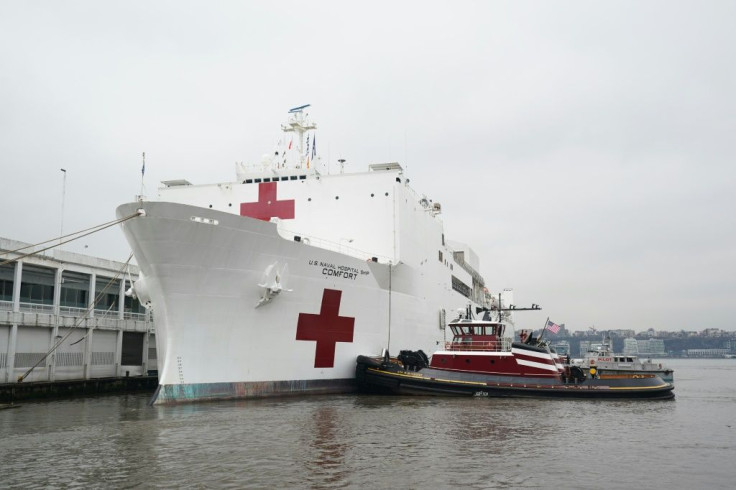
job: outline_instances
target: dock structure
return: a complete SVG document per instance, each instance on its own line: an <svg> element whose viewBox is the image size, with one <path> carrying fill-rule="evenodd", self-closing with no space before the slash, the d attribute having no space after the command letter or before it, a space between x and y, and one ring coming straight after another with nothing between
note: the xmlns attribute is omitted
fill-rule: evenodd
<svg viewBox="0 0 736 490"><path fill-rule="evenodd" d="M0 383L68 383L74 381L84 382L115 378L148 377L156 375L156 353L155 332L152 314L135 298L124 294L138 275L137 266L56 249L14 260L32 250L32 245L0 237L0 347ZM11 252L23 248L23 252Z"/></svg>

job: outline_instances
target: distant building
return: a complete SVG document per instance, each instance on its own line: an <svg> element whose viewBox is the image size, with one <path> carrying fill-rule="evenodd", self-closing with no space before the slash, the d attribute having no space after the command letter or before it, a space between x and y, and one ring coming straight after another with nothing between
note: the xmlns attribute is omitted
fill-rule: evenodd
<svg viewBox="0 0 736 490"><path fill-rule="evenodd" d="M639 352L637 339L633 338L625 338L624 340L623 355L638 355Z"/></svg>
<svg viewBox="0 0 736 490"><path fill-rule="evenodd" d="M687 349L686 352L688 357L706 357L710 358L717 357L722 357L730 353L730 349Z"/></svg>
<svg viewBox="0 0 736 490"><path fill-rule="evenodd" d="M571 355L570 343L565 340L563 341L557 341L551 344L551 347L554 348L557 353L562 356Z"/></svg>
<svg viewBox="0 0 736 490"><path fill-rule="evenodd" d="M587 340L585 341L579 341L579 347L580 351L579 351L581 356L585 356L583 355L590 350L591 341Z"/></svg>
<svg viewBox="0 0 736 490"><path fill-rule="evenodd" d="M638 349L639 355L662 356L666 354L664 343L663 339L656 339L652 338L645 340L638 340Z"/></svg>
<svg viewBox="0 0 736 490"><path fill-rule="evenodd" d="M29 381L51 381L132 375L145 375L149 369L156 370L155 336L152 315L137 300L124 294L138 274L137 266L58 250L29 256L0 266L0 382L14 382L38 363L24 380ZM15 259L22 253L11 252L25 247L24 254L33 248L28 244L0 238L0 263Z"/></svg>

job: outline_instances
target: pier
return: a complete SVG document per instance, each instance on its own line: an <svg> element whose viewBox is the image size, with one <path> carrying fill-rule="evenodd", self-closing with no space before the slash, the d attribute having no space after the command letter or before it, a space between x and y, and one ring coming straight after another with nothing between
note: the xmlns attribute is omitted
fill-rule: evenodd
<svg viewBox="0 0 736 490"><path fill-rule="evenodd" d="M156 363L155 330L152 314L137 299L124 294L139 274L136 266L56 249L15 260L26 253L12 252L32 245L0 237L0 400L22 396L62 396L66 394L95 393L133 389L154 389L156 385Z"/></svg>

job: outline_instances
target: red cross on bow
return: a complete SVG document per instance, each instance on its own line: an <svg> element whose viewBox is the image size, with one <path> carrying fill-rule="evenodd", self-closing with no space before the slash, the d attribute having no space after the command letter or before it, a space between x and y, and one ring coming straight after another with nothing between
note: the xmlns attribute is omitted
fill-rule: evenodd
<svg viewBox="0 0 736 490"><path fill-rule="evenodd" d="M339 317L339 310L342 291L329 289L324 289L320 314L300 313L299 315L296 336L296 340L316 341L315 368L330 368L334 366L336 342L353 342L354 317Z"/></svg>
<svg viewBox="0 0 736 490"><path fill-rule="evenodd" d="M295 215L294 206L294 200L286 200L280 201L276 199L277 189L277 182L259 183L259 197L257 202L247 203L241 203L240 208L240 215L268 221L273 217L277 217L283 219L294 219Z"/></svg>

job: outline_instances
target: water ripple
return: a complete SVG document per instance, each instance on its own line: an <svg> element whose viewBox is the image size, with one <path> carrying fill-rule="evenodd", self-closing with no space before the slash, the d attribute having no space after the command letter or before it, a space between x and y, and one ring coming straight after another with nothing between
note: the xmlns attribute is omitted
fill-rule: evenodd
<svg viewBox="0 0 736 490"><path fill-rule="evenodd" d="M734 364L682 361L676 366L677 400L660 402L425 398L401 398L366 396L321 397L213 403L167 407L148 407L148 396L127 395L25 404L20 409L0 411L0 455L4 488L363 488L547 488L613 488L653 486L728 488L736 475L730 456L736 448Z"/></svg>

